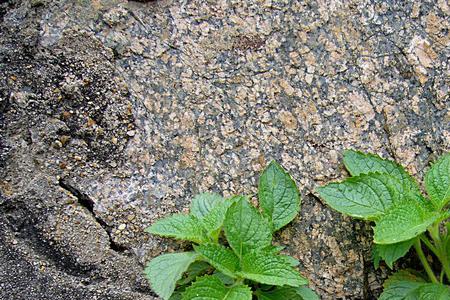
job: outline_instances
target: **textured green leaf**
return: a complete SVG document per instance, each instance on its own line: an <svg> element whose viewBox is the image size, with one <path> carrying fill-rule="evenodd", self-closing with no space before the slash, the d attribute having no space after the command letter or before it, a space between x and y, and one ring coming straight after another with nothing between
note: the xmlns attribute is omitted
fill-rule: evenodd
<svg viewBox="0 0 450 300"><path fill-rule="evenodd" d="M374 228L374 242L378 244L388 244L397 243L411 239L426 231L427 227L439 218L439 214L432 210L427 203L417 201L413 199L406 199L400 203L395 205L383 215L381 219L375 222L376 226Z"/></svg>
<svg viewBox="0 0 450 300"><path fill-rule="evenodd" d="M374 173L369 173L347 179L340 183L331 183L323 187L318 188L319 195L334 209L342 213L355 217L369 220L373 220L384 214L392 205L400 200L404 191L402 184L395 178L386 174Z"/></svg>
<svg viewBox="0 0 450 300"><path fill-rule="evenodd" d="M235 255L233 251L222 246L217 244L202 244L204 245L194 246L195 251L200 254L203 259L204 259L214 267L221 272L226 275L234 278L236 277L235 273L239 267L239 258Z"/></svg>
<svg viewBox="0 0 450 300"><path fill-rule="evenodd" d="M411 239L399 243L391 244L373 244L373 253L374 265L377 270L380 260L384 260L389 267L389 268L393 269L393 263L405 255L409 250L414 243L416 239Z"/></svg>
<svg viewBox="0 0 450 300"><path fill-rule="evenodd" d="M255 294L256 294L259 300L318 300L320 299L315 292L310 289L306 287L289 287L283 286L285 287L278 287L273 290L267 291L257 290Z"/></svg>
<svg viewBox="0 0 450 300"><path fill-rule="evenodd" d="M290 266L295 267L299 265L301 263L298 260L291 256L287 255L280 255L280 257L282 257Z"/></svg>
<svg viewBox="0 0 450 300"><path fill-rule="evenodd" d="M182 293L177 291L175 291L171 296L169 299L170 300L182 300Z"/></svg>
<svg viewBox="0 0 450 300"><path fill-rule="evenodd" d="M189 215L179 214L175 214L159 220L145 230L145 231L149 233L166 237L171 237L176 239L192 241L198 243L206 242L207 240L203 227L200 221L196 217Z"/></svg>
<svg viewBox="0 0 450 300"><path fill-rule="evenodd" d="M214 193L203 193L196 195L192 200L190 209L190 213L196 217L200 219L207 215L212 209L218 205L220 205L224 200L224 198L218 194Z"/></svg>
<svg viewBox="0 0 450 300"><path fill-rule="evenodd" d="M276 246L272 245L268 247L267 247L261 250L264 252L271 253L269 254L277 255L277 254L281 257L292 266L295 267L299 265L300 263L298 260L293 257L288 255L280 254L278 253L281 251L286 247L282 246Z"/></svg>
<svg viewBox="0 0 450 300"><path fill-rule="evenodd" d="M415 292L417 288L421 286L423 283L408 281L398 281L389 286L389 287L384 289L383 292L378 299L379 300L402 300L411 299L410 296ZM411 298L414 299L418 299L416 298Z"/></svg>
<svg viewBox="0 0 450 300"><path fill-rule="evenodd" d="M297 294L297 293L294 287L277 287L276 289L269 291L265 291L259 290L255 293L257 296L258 300L283 300L287 299L292 300L303 300L301 296Z"/></svg>
<svg viewBox="0 0 450 300"><path fill-rule="evenodd" d="M371 154L367 154L359 151L349 150L344 151L344 163L347 169L352 176L357 176L361 174L367 174L371 172L376 172L389 174L396 178L409 190L415 193L420 193L419 187L415 180L406 172L402 166L393 161L383 159L377 155Z"/></svg>
<svg viewBox="0 0 450 300"><path fill-rule="evenodd" d="M450 298L450 287L445 285L441 284L426 283L419 287L415 292L415 294L419 297L416 299L425 300L449 300Z"/></svg>
<svg viewBox="0 0 450 300"><path fill-rule="evenodd" d="M301 296L303 300L320 300L320 297L311 289L307 287L303 286L296 288L297 294Z"/></svg>
<svg viewBox="0 0 450 300"><path fill-rule="evenodd" d="M428 194L432 202L436 208L440 209L444 207L450 200L450 153L448 153L443 156L430 168L426 174L425 179L425 186Z"/></svg>
<svg viewBox="0 0 450 300"><path fill-rule="evenodd" d="M239 258L244 254L253 249L260 249L270 246L272 237L270 227L268 221L262 217L260 213L252 206L251 206L246 197L241 197L228 209L224 223L224 227L225 235L229 244Z"/></svg>
<svg viewBox="0 0 450 300"><path fill-rule="evenodd" d="M412 281L396 281L387 287L380 296L379 300L450 300L450 287L442 284L427 283Z"/></svg>
<svg viewBox="0 0 450 300"><path fill-rule="evenodd" d="M225 286L221 280L214 276L205 276L201 277L189 287L186 290L183 294L183 300L252 300L252 293L249 287L245 285L236 285L229 287Z"/></svg>
<svg viewBox="0 0 450 300"><path fill-rule="evenodd" d="M273 227L273 232L281 228L293 220L300 210L300 196L296 184L289 174L276 162L272 161L264 171L259 180L259 188L258 193L260 205L265 216L268 217Z"/></svg>
<svg viewBox="0 0 450 300"><path fill-rule="evenodd" d="M208 270L212 268L209 264L203 261L194 261L188 268L185 273L185 274L182 279L180 279L177 283L178 286L183 285L189 284L191 282L198 276L205 274Z"/></svg>
<svg viewBox="0 0 450 300"><path fill-rule="evenodd" d="M229 207L238 199L234 197L229 199L222 201L215 206L206 214L201 218L201 221L209 237L211 237L215 241L217 241L222 228L226 213Z"/></svg>
<svg viewBox="0 0 450 300"><path fill-rule="evenodd" d="M279 246L271 245L267 247L262 250L275 254L278 253L284 249L285 249L285 246Z"/></svg>
<svg viewBox="0 0 450 300"><path fill-rule="evenodd" d="M216 271L211 275L217 277L219 279L226 285L230 285L234 283L234 279L233 278L226 275L220 272Z"/></svg>
<svg viewBox="0 0 450 300"><path fill-rule="evenodd" d="M419 272L418 272L414 270L408 270L401 270L389 276L387 280L383 283L383 287L386 288L395 283L401 281L408 281L425 283L426 281Z"/></svg>
<svg viewBox="0 0 450 300"><path fill-rule="evenodd" d="M144 271L146 277L149 281L152 288L159 296L165 300L169 299L175 288L177 280L180 280L184 272L188 269L189 265L195 261L198 257L198 254L194 252L185 252L181 253L174 253L161 255L151 260L147 265Z"/></svg>
<svg viewBox="0 0 450 300"><path fill-rule="evenodd" d="M285 285L296 287L307 284L308 280L301 276L299 272L292 267L283 257L266 252L259 251L261 252L252 251L244 255L241 262L241 270L238 274L245 278L265 284L282 286Z"/></svg>
<svg viewBox="0 0 450 300"><path fill-rule="evenodd" d="M412 293L419 287L426 283L425 280L417 275L405 270L402 270L390 276L383 284L384 288L383 292L380 296L379 300L400 300L407 299L408 294Z"/></svg>

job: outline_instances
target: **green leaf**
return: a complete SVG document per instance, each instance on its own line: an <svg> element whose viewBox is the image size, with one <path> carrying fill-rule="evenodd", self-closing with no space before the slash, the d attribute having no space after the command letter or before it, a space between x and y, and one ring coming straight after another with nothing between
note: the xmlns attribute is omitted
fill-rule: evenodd
<svg viewBox="0 0 450 300"><path fill-rule="evenodd" d="M218 194L214 193L203 193L196 195L192 200L190 209L190 213L196 217L200 219L206 216L212 209L218 205L220 205L224 201L223 197Z"/></svg>
<svg viewBox="0 0 450 300"><path fill-rule="evenodd" d="M393 263L405 255L409 250L414 243L416 239L411 239L399 243L389 244L373 244L373 256L375 269L379 268L379 262L381 259L384 260L391 270L393 268Z"/></svg>
<svg viewBox="0 0 450 300"><path fill-rule="evenodd" d="M414 199L406 199L400 203L395 205L379 220L375 222L376 226L374 228L374 242L377 244L390 244L397 243L411 239L426 231L427 227L439 218L439 214L433 211L427 203L423 202L419 202Z"/></svg>
<svg viewBox="0 0 450 300"><path fill-rule="evenodd" d="M278 246L270 245L270 246L263 249L261 250L264 252L271 253L269 254L277 255L277 254L281 257L288 263L293 267L295 267L299 265L300 263L298 260L293 257L288 255L280 254L278 253L281 251L286 247L282 246Z"/></svg>
<svg viewBox="0 0 450 300"><path fill-rule="evenodd" d="M384 289L383 292L378 299L379 300L395 300L412 299L408 297L417 290L416 289L422 285L423 283L408 281L399 281L395 283L394 283L387 288ZM416 298L411 298L414 299L418 299Z"/></svg>
<svg viewBox="0 0 450 300"><path fill-rule="evenodd" d="M171 296L169 299L170 300L182 300L182 293L177 291L175 291Z"/></svg>
<svg viewBox="0 0 450 300"><path fill-rule="evenodd" d="M387 280L383 283L383 287L386 288L395 283L401 281L405 281L420 282L425 283L426 281L418 271L407 269L405 270L401 270L389 276Z"/></svg>
<svg viewBox="0 0 450 300"><path fill-rule="evenodd" d="M195 261L190 265L185 273L184 277L177 282L177 286L189 284L191 282L198 276L200 276L206 273L211 267L209 264L203 261Z"/></svg>
<svg viewBox="0 0 450 300"><path fill-rule="evenodd" d="M320 300L320 297L311 289L307 287L303 286L296 288L297 294L299 294L302 298L304 300Z"/></svg>
<svg viewBox="0 0 450 300"><path fill-rule="evenodd" d="M376 172L389 174L398 179L406 188L414 193L420 193L420 189L418 185L414 179L406 172L402 166L393 161L383 159L377 155L371 154L367 154L359 151L349 150L344 151L344 163L347 169L352 176L357 176L361 174L367 174L371 172Z"/></svg>
<svg viewBox="0 0 450 300"><path fill-rule="evenodd" d="M214 267L221 272L226 275L234 278L236 277L235 273L239 267L239 258L235 255L233 251L222 246L217 244L202 244L204 245L194 246L195 251L200 254L203 259L204 259Z"/></svg>
<svg viewBox="0 0 450 300"><path fill-rule="evenodd" d="M285 287L277 287L274 289L269 291L257 290L255 293L259 300L318 300L320 299L315 292L310 289L306 287L299 287L297 288L293 287L289 287L283 286Z"/></svg>
<svg viewBox="0 0 450 300"><path fill-rule="evenodd" d="M253 251L244 255L241 262L241 270L243 271L237 273L245 278L268 285L280 285L278 286L286 285L296 287L307 284L308 280L301 276L299 272L292 267L283 257L266 252L261 251L259 252Z"/></svg>
<svg viewBox="0 0 450 300"><path fill-rule="evenodd" d="M398 202L404 192L403 187L399 181L395 178L386 174L374 173L369 173L347 179L340 183L331 183L323 187L318 188L319 195L334 209L340 212L351 216L368 220L374 220L381 216L391 207L393 203Z"/></svg>
<svg viewBox="0 0 450 300"><path fill-rule="evenodd" d="M441 284L426 283L419 287L415 292L415 294L419 297L416 299L425 300L449 300L450 298L450 287L445 285Z"/></svg>
<svg viewBox="0 0 450 300"><path fill-rule="evenodd" d="M234 279L233 278L226 275L220 272L216 271L211 275L217 277L219 279L226 285L230 285L234 283Z"/></svg>
<svg viewBox="0 0 450 300"><path fill-rule="evenodd" d="M291 256L287 255L280 255L290 266L295 267L299 265L301 263L298 260Z"/></svg>
<svg viewBox="0 0 450 300"><path fill-rule="evenodd" d="M180 280L184 272L188 269L189 265L195 261L198 257L198 254L194 252L184 252L182 253L163 254L151 260L147 265L144 271L145 276L149 281L152 288L159 296L165 300L169 299L175 288L177 280Z"/></svg>
<svg viewBox="0 0 450 300"><path fill-rule="evenodd" d="M450 299L450 287L442 284L427 283L412 281L398 281L393 283L386 288L380 296L379 300L442 300L446 300Z"/></svg>
<svg viewBox="0 0 450 300"><path fill-rule="evenodd" d="M436 208L440 209L444 207L450 200L450 153L447 153L438 160L428 171L425 176L425 184L426 190L432 202Z"/></svg>
<svg viewBox="0 0 450 300"><path fill-rule="evenodd" d="M225 235L229 244L239 258L244 254L253 249L261 249L270 245L272 238L270 227L268 221L262 217L258 211L254 207L250 205L246 197L241 197L228 209L224 223L224 227Z"/></svg>
<svg viewBox="0 0 450 300"><path fill-rule="evenodd" d="M227 199L221 202L212 208L201 220L202 223L209 237L211 237L215 241L217 241L220 234L227 211L230 206L235 202L237 198L233 197L234 198Z"/></svg>
<svg viewBox="0 0 450 300"><path fill-rule="evenodd" d="M189 287L186 290L183 294L183 300L252 300L252 293L249 287L242 284L229 287L225 286L221 280L214 276L205 276L201 277Z"/></svg>
<svg viewBox="0 0 450 300"><path fill-rule="evenodd" d="M277 254L278 253L284 249L285 249L285 246L279 246L271 245L267 247L262 250L269 252L273 254Z"/></svg>
<svg viewBox="0 0 450 300"><path fill-rule="evenodd" d="M266 291L258 290L254 293L257 295L258 300L282 300L286 299L295 300L303 300L300 295L298 295L294 287L278 287L275 289L270 291Z"/></svg>
<svg viewBox="0 0 450 300"><path fill-rule="evenodd" d="M419 277L412 273L405 270L402 270L390 276L384 283L384 291L380 296L379 300L398 300L409 299L408 296L412 293L419 287L426 283L423 278Z"/></svg>
<svg viewBox="0 0 450 300"><path fill-rule="evenodd" d="M261 207L265 216L268 217L273 227L273 232L278 230L293 220L300 210L300 196L296 184L289 174L276 162L272 161L264 171L259 180L259 185L258 194Z"/></svg>
<svg viewBox="0 0 450 300"><path fill-rule="evenodd" d="M196 217L189 215L179 214L175 214L159 220L145 230L145 231L149 233L166 237L171 237L176 239L192 241L198 243L202 243L207 241L204 231L203 227L200 221Z"/></svg>

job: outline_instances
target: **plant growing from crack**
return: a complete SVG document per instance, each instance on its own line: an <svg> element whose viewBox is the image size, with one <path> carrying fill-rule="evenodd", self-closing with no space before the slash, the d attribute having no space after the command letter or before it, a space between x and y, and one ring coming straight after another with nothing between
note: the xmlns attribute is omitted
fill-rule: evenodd
<svg viewBox="0 0 450 300"><path fill-rule="evenodd" d="M309 282L295 269L299 262L292 257L279 253L283 248L272 244L272 234L292 221L300 210L300 196L295 183L288 173L278 164L272 161L261 175L259 182L258 195L261 212L249 203L249 196L235 196L225 199L218 195L209 193L200 194L193 198L189 214L175 214L159 220L145 230L149 233L193 242L193 251L160 255L149 262L144 272L154 291L164 300L199 300L203 299L220 300L282 300L286 299L297 300L315 300L319 298L313 291L305 286Z"/></svg>
<svg viewBox="0 0 450 300"><path fill-rule="evenodd" d="M410 270L402 270L390 276L384 283L384 290L379 299L385 300L418 299L450 299L450 287L446 284L450 283L450 211L448 205L450 201L450 153L444 154L425 174L425 188L427 196L423 195L417 182L398 164L392 161L386 160L374 155L351 150L347 150L344 154L344 164L352 176L341 182L329 184L318 189L320 195L333 209L350 216L374 222L374 237L373 258L375 267L379 268L379 262L383 259L392 270L395 261L402 257L413 247L423 265L426 275ZM423 250L423 246L427 248L441 264L439 270L433 270Z"/></svg>

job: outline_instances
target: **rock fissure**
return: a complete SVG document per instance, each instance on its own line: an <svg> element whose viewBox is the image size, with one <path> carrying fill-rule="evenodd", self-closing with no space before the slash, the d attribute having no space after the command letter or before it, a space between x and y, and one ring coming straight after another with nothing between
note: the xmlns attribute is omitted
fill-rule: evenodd
<svg viewBox="0 0 450 300"><path fill-rule="evenodd" d="M96 214L94 210L94 206L95 202L85 193L76 188L63 179L59 179L59 185L64 189L68 191L77 198L79 204L88 210L96 222L104 229L108 236L110 244L110 248L116 252L120 253L124 253L126 251L130 249L115 242L111 232L112 228L102 219Z"/></svg>

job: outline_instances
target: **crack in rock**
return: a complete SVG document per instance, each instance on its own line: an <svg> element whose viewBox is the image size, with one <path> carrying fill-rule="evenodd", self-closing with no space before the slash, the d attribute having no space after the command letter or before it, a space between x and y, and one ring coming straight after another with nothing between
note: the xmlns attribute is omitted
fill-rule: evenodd
<svg viewBox="0 0 450 300"><path fill-rule="evenodd" d="M59 186L68 191L77 198L79 204L88 210L91 214L97 223L104 229L108 236L110 244L110 248L114 251L119 253L123 253L130 249L127 247L125 247L115 242L111 232L111 227L94 212L94 202L89 196L78 189L63 179L59 179Z"/></svg>

